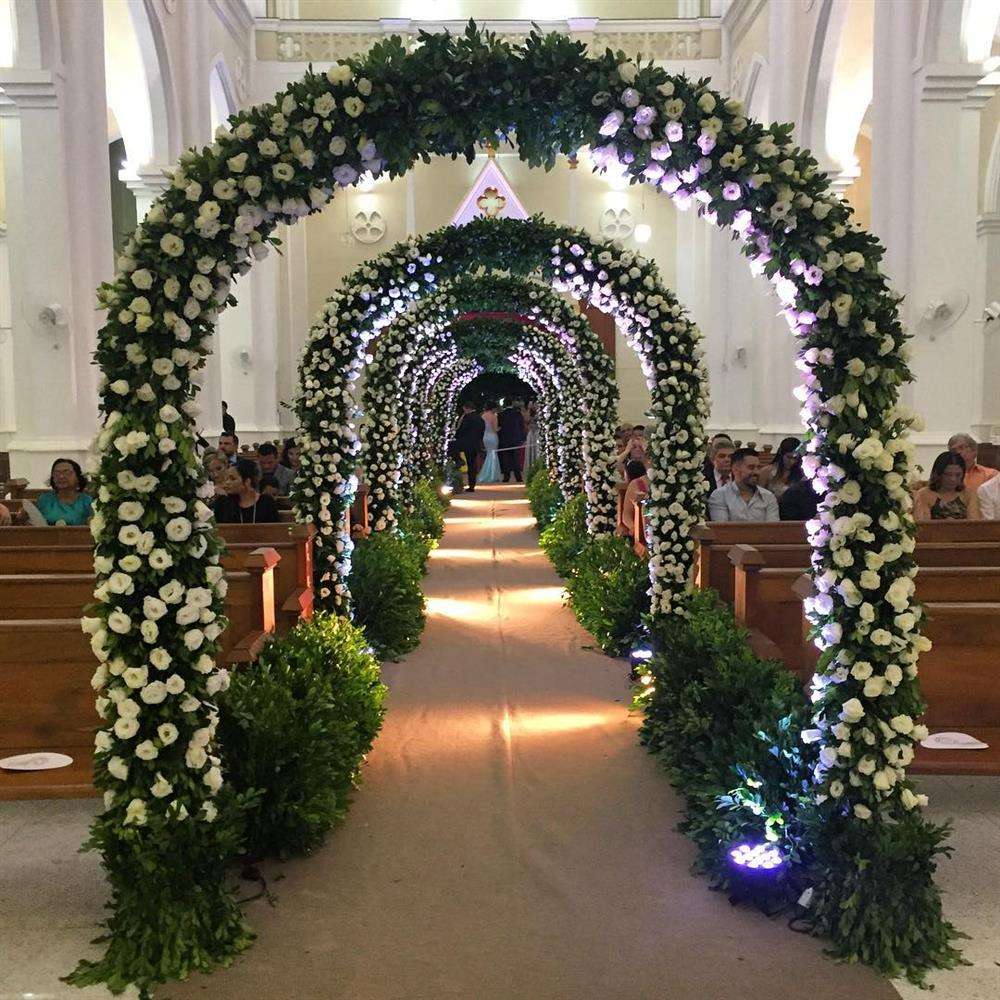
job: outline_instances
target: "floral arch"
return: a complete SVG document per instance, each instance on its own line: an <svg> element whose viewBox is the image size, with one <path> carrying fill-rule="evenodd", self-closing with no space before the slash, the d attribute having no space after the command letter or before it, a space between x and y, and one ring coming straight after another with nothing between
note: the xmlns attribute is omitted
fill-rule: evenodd
<svg viewBox="0 0 1000 1000"><path fill-rule="evenodd" d="M407 505L417 463L408 450L407 432L413 420L414 391L428 379L442 358L457 350L453 332L457 326L491 310L508 310L511 354L517 347L552 360L563 377L565 396L557 453L561 487L566 497L580 491L582 482L591 502L590 531L597 533L613 530L615 507L612 463L618 395L610 359L584 316L544 284L520 278L487 273L449 282L389 327L379 340L367 372L363 396L363 466L369 481L369 504L377 531L393 521L395 506Z"/></svg>
<svg viewBox="0 0 1000 1000"><path fill-rule="evenodd" d="M691 547L686 531L701 515L698 454L704 409L704 377L698 362L698 336L651 263L609 243L596 243L585 233L536 220L479 220L459 229L448 227L398 246L359 267L328 300L304 350L300 371L301 394L296 402L304 473L297 501L301 517L320 525L319 597L337 606L344 597L350 547L344 516L353 496L358 445L352 427L352 386L368 356L374 363L368 376L379 395L366 407L370 436L394 447L402 428L392 401L401 397L413 363L429 364L436 351L452 344L447 325L462 313L505 309L530 318L535 342L543 335L575 375L565 383L568 392L583 391L562 409L574 441L580 423L589 526L593 533L610 532L614 527L613 427L617 417L617 393L608 356L584 317L542 283L515 277L443 280L466 270L471 260L485 266L507 261L511 246L517 246L516 271L537 272L555 287L603 303L627 326L648 374L660 363L670 372L663 384L650 379L655 421L650 444L655 470L651 480L650 531L658 557L650 567L658 608L667 613L688 584ZM394 520L393 496L401 459L383 453L369 454L370 502L377 529ZM578 457L558 448L560 481L566 495L578 491ZM634 318L644 303L652 314L647 327L639 327ZM443 289L404 313L407 303L438 287ZM380 348L374 357L365 353L377 334Z"/></svg>
<svg viewBox="0 0 1000 1000"><path fill-rule="evenodd" d="M215 660L225 588L206 487L195 451L196 384L220 310L233 303L230 284L269 251L275 227L310 215L364 172L402 174L420 157L472 155L478 142L513 137L529 165L548 165L588 144L596 165L623 164L628 176L733 233L755 271L772 281L799 347L803 417L811 432L805 466L824 499L810 531L818 595L808 608L823 652L815 682L811 733L817 755L812 791L822 823L844 851L857 851L873 827L886 845L920 802L905 774L922 705L916 680L920 610L914 602L914 524L908 512L909 412L898 402L900 385L910 378L895 298L878 268L884 250L873 236L857 228L808 151L795 147L791 125L761 125L707 85L610 51L590 56L582 43L553 33L512 45L470 25L463 37L426 33L412 52L394 37L323 74L311 71L270 102L239 112L206 148L185 151L162 194L128 243L99 301L110 312L97 344L103 426L97 441L95 537L98 611L84 622L100 665L93 681L105 727L98 732L95 774L106 803L92 830L114 888L105 959L81 970L76 982L116 979L130 955L129 978L151 983L159 975L142 942L153 942L187 970L224 960L248 943L242 917L224 886L225 831L215 822L224 775L214 744L214 694L224 682ZM550 260L567 288L622 316L618 287L631 289L630 337L641 340L662 329L665 356L650 352L647 376L668 408L690 389L699 362L685 353L686 327L646 298L648 273L633 260L605 293L579 266L588 256L561 242ZM371 309L382 313L407 290L388 286L375 268L349 294L385 297ZM350 333L338 329L318 366L352 363ZM679 449L662 485L677 487L690 470ZM496 266L515 268L525 249L515 244L497 255ZM163 681L148 665L153 654L167 666ZM697 412L686 443L696 456ZM415 259L412 292L421 286Z"/></svg>

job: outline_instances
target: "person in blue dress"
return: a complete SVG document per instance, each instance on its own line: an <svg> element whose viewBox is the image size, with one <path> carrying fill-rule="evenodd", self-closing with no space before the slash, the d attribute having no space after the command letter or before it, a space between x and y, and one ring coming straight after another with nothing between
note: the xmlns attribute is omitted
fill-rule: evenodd
<svg viewBox="0 0 1000 1000"><path fill-rule="evenodd" d="M60 458L53 463L49 481L50 491L44 493L35 501L35 505L49 525L86 525L92 516L93 498L85 492L87 481L79 464L71 459Z"/></svg>
<svg viewBox="0 0 1000 1000"><path fill-rule="evenodd" d="M485 430L483 438L483 447L487 455L476 479L479 484L490 483L497 483L501 481L501 469L497 452L499 444L497 405L491 401L486 403L481 415L485 426Z"/></svg>

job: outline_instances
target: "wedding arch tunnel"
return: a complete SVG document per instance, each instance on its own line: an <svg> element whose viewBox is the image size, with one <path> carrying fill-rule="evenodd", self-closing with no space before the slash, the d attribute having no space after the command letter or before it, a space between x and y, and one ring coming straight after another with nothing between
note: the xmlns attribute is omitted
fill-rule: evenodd
<svg viewBox="0 0 1000 1000"><path fill-rule="evenodd" d="M701 517L703 506L699 451L707 403L698 334L651 262L608 241L596 241L589 234L535 217L528 220L478 219L462 227L447 227L401 243L358 267L328 299L304 349L300 369L300 393L296 401L303 469L295 498L301 517L319 525L320 600L339 607L348 597L344 582L351 566L345 519L356 485L359 444L353 428L353 389L376 339L393 362L387 367L398 372L409 341L418 336L431 352L454 346L446 322L463 312L512 312L533 318L524 336L561 344L577 374L575 383L589 386L589 408L595 415L586 433L572 431L593 457L582 462L556 449L560 486L571 494L583 468L589 528L595 534L614 530L615 496L611 462L618 403L610 358L584 316L556 292L566 292L613 315L638 355L651 393L649 529L652 543L651 574L654 608L666 613L689 586L692 546L688 531ZM385 420L384 437L395 438L391 403L401 390L395 385L367 408L370 421ZM379 483L381 464L370 476L376 520L392 521L391 507L385 504L392 484ZM472 265L497 276L489 284L510 290L500 297L485 284L466 286ZM571 427L587 418L583 399L559 409L560 418ZM383 380L369 365L368 384L378 387ZM448 299L452 286L464 297ZM397 470L398 457L383 465Z"/></svg>
<svg viewBox="0 0 1000 1000"><path fill-rule="evenodd" d="M537 167L589 145L596 168L620 167L627 178L733 232L754 271L771 280L799 346L801 414L810 434L804 468L824 498L810 534L813 574L821 593L806 608L822 650L811 709L818 760L811 785L822 825L884 844L911 813L915 797L903 766L861 774L852 768L853 754L912 752L913 736L889 725L921 709L915 662L925 647L913 587L915 525L908 511L911 412L899 403L900 386L911 378L895 298L879 268L884 248L858 226L809 151L794 145L792 125L756 123L709 85L611 51L591 55L582 42L551 33L512 43L470 25L464 35L425 34L411 51L397 38L384 39L363 55L293 82L273 101L233 114L208 147L185 151L163 192L125 246L115 277L98 291L109 318L97 339L102 427L95 446L97 588L110 597L95 612L94 653L117 667L141 669L148 652L137 625L168 580L206 593L206 615L223 615L219 538L204 500L212 494L195 451L196 373L205 364L220 311L235 303L230 286L278 241L274 230L317 211L364 172L404 175L420 158L474 154L477 143L514 139L522 159ZM307 347L297 408L304 441L299 509L331 537L353 492L358 443L351 435L351 385L362 367L367 346L410 300L423 297L473 262L542 280L611 314L639 356L652 396L649 525L654 618L680 612L692 558L690 532L703 510L700 465L706 402L698 336L648 260L535 220L533 225L475 224L409 242L359 268L328 303ZM235 901L225 889L213 800L223 779L213 764L210 784L179 759L145 761L134 749L166 722L177 729L181 747L199 731L213 752L218 636L171 625L158 638L185 692L137 715L136 740L109 732L95 759L95 781L108 798L94 829L110 873L119 885L149 877L130 845L158 841L187 852L188 869L202 872L198 904L187 902L192 954L235 954L246 940ZM157 564L143 563L128 593L111 596L105 584L136 534L153 543ZM907 664L903 679L875 697L847 667L859 661L882 674L893 664ZM176 897L166 865L142 915L166 940L170 934L153 903ZM129 694L118 672L99 685L99 706L115 721L114 696ZM123 942L124 905L117 899L109 921L111 949ZM148 801L148 831L129 826L129 803ZM868 589L867 554L892 552ZM148 800L157 766L172 794ZM815 899L837 899L837 889L827 885Z"/></svg>

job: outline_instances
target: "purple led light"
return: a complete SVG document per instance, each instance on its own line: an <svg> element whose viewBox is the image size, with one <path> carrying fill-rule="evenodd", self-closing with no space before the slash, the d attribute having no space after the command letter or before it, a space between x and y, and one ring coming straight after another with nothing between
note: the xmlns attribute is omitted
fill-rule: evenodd
<svg viewBox="0 0 1000 1000"><path fill-rule="evenodd" d="M742 869L754 871L774 871L780 868L786 863L778 848L773 845L766 843L742 843L729 850L729 855L732 863Z"/></svg>

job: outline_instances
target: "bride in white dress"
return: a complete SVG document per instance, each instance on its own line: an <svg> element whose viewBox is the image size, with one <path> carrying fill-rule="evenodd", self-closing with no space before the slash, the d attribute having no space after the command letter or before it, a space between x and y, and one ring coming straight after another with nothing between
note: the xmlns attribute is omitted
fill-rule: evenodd
<svg viewBox="0 0 1000 1000"><path fill-rule="evenodd" d="M477 484L497 483L501 481L501 473L497 451L499 441L498 436L498 417L495 403L489 401L484 407L481 415L485 425L483 444L486 455L483 465L477 477Z"/></svg>

